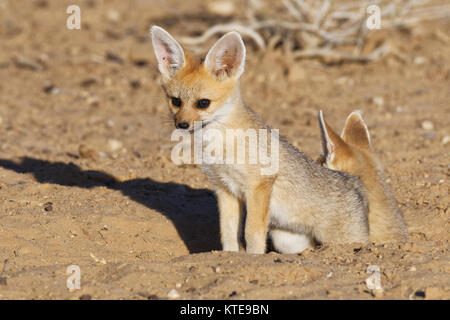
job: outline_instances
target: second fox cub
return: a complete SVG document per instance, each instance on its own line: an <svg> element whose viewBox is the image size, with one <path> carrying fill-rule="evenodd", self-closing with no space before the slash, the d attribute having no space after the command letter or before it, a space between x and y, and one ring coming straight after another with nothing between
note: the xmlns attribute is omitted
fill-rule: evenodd
<svg viewBox="0 0 450 320"><path fill-rule="evenodd" d="M246 252L260 254L265 253L268 232L275 248L282 253L299 252L312 245L315 241L332 243L367 242L369 238L367 201L362 183L357 177L325 168L305 155L285 140L279 139L279 167L276 173L268 175L260 174L264 164L237 163L202 164L202 169L215 187L220 215L220 228L223 251L239 251L240 227L243 222L243 208L246 207L245 232ZM230 129L240 132L237 138L242 140L248 130L273 132L256 113L243 103L240 92L239 79L244 70L246 50L239 33L230 32L217 41L208 52L203 62L184 50L172 36L160 27L152 27L151 34L154 51L162 77L162 84L176 127L195 134L198 127L194 122L200 122L202 130L213 129L224 137ZM220 147L225 153L234 151L221 143ZM248 149L257 148L259 144L249 143Z"/></svg>
<svg viewBox="0 0 450 320"><path fill-rule="evenodd" d="M380 162L372 150L371 141L368 129L358 110L350 114L347 119L343 130L341 136L334 132L324 119L322 111L319 111L319 124L321 129L323 153L319 161L331 169L347 172L360 178L365 187L369 203L369 214L370 240L374 242L401 241L407 240L408 234L400 211L397 207L396 201L384 180L383 173L383 168Z"/></svg>

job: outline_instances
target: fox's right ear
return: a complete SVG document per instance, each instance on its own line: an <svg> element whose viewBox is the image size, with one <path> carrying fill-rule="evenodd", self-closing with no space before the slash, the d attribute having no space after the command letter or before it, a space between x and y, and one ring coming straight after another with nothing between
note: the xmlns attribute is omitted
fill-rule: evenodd
<svg viewBox="0 0 450 320"><path fill-rule="evenodd" d="M173 76L176 72L183 68L185 61L185 57L184 52L180 44L166 31L162 28L154 25L151 29L151 36L154 52L158 63L158 67L161 73L164 77L169 78Z"/></svg>
<svg viewBox="0 0 450 320"><path fill-rule="evenodd" d="M238 79L243 73L245 64L246 50L242 39L239 33L232 31L221 37L211 48L206 56L204 64L207 69L215 76L221 79L227 76L231 78Z"/></svg>
<svg viewBox="0 0 450 320"><path fill-rule="evenodd" d="M369 132L366 124L363 119L359 110L355 110L347 118L343 130L341 134L342 139L348 144L356 146L360 148L364 148L371 149L371 141Z"/></svg>
<svg viewBox="0 0 450 320"><path fill-rule="evenodd" d="M347 152L350 150L346 144L332 128L328 124L324 119L322 110L320 110L318 115L319 125L321 133L322 147L322 154L321 159L329 166L333 161L336 157L336 154L339 154L343 152Z"/></svg>

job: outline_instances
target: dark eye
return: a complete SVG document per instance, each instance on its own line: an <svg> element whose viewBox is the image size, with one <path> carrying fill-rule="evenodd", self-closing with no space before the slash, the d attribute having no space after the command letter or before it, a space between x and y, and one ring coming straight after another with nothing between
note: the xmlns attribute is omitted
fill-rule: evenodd
<svg viewBox="0 0 450 320"><path fill-rule="evenodd" d="M211 101L208 99L200 99L197 103L196 107L201 109L208 108L210 104Z"/></svg>
<svg viewBox="0 0 450 320"><path fill-rule="evenodd" d="M177 107L180 107L182 103L181 99L174 97L172 97L171 100L172 104Z"/></svg>

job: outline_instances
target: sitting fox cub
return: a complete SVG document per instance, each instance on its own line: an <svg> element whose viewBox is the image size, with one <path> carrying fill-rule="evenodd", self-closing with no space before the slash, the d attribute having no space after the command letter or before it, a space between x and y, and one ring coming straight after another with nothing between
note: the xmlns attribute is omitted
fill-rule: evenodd
<svg viewBox="0 0 450 320"><path fill-rule="evenodd" d="M215 187L220 215L220 229L222 246L224 251L238 251L244 204L246 208L245 229L244 235L247 253L262 254L266 252L266 241L268 232L276 250L285 253L299 252L309 247L316 241L326 243L348 243L353 242L366 243L369 239L368 214L368 204L363 185L359 179L346 173L334 171L324 167L311 159L281 138L279 144L279 167L276 173L268 175L261 175L261 164L202 164L202 169ZM262 129L271 130L256 113L246 106L241 98L239 80L244 70L246 51L244 44L239 34L235 32L228 33L218 40L208 52L204 61L200 61L184 50L178 42L162 28L154 26L150 31L155 54L162 77L162 86L167 96L169 105L176 127L194 134L197 130L194 121L201 121L201 129L213 129L226 135L226 129L241 129L242 135L249 129L257 130ZM231 152L224 145L225 152ZM256 147L250 144L249 148Z"/></svg>
<svg viewBox="0 0 450 320"><path fill-rule="evenodd" d="M404 241L408 240L408 234L400 210L398 209L396 201L384 180L382 166L372 149L370 135L366 125L359 111L352 112L347 118L341 137L334 132L324 119L322 111L319 111L319 123L321 131L323 152L321 157L318 161L330 169L343 171L356 176L360 178L365 187L369 204L369 212L370 240L373 242Z"/></svg>

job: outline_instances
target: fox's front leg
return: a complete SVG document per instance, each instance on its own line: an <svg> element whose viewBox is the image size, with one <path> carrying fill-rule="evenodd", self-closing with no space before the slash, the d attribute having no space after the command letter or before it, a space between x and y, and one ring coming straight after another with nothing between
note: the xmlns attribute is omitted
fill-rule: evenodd
<svg viewBox="0 0 450 320"><path fill-rule="evenodd" d="M245 228L246 252L256 254L264 254L266 249L266 244L269 221L269 212L270 200L272 189L272 181L263 181L251 188L248 193L246 202L247 208L247 214Z"/></svg>
<svg viewBox="0 0 450 320"><path fill-rule="evenodd" d="M222 249L225 251L230 251L239 252L239 235L241 222L242 210L242 202L237 198L224 189L217 189L216 192L218 200L219 211L220 215L220 226Z"/></svg>

